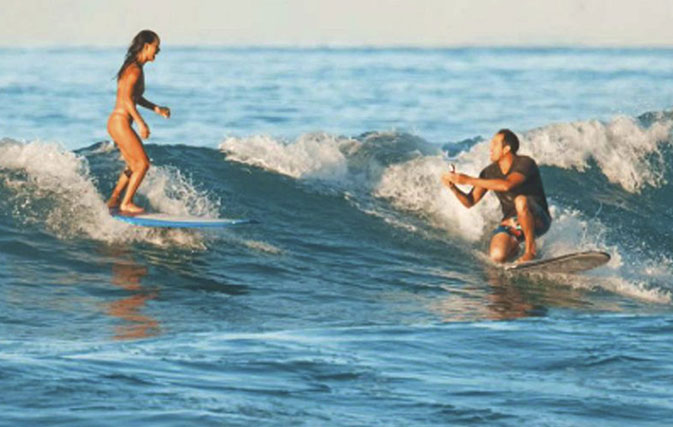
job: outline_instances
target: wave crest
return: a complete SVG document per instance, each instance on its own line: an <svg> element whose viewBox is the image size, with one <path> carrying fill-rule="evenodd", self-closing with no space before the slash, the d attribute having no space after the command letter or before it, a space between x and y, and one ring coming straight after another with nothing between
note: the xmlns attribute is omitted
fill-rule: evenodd
<svg viewBox="0 0 673 427"><path fill-rule="evenodd" d="M115 220L110 215L105 201L98 189L96 179L92 177L87 159L67 150L57 144L37 141L24 144L7 138L0 142L0 193L4 196L0 208L6 209L18 222L40 226L62 239L84 237L109 243L140 241L160 246L177 245L204 249L204 239L196 233L179 230L158 230L134 227ZM211 201L205 193L197 191L188 179L170 168L156 167L150 170L139 193L146 197L152 207L167 213L178 214L189 213L216 216L219 204Z"/></svg>

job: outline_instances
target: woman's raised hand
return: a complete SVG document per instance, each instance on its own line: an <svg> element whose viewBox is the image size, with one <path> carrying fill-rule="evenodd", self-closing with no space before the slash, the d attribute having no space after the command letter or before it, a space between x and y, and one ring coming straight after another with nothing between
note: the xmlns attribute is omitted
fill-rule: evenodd
<svg viewBox="0 0 673 427"><path fill-rule="evenodd" d="M166 107L158 106L156 106L154 110L155 112L156 113L167 119L170 118L171 113L170 108Z"/></svg>

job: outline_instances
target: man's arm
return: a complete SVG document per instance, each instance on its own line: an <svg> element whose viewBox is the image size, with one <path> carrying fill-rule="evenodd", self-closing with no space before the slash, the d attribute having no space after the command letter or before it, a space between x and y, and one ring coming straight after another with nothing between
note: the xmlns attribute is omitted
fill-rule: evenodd
<svg viewBox="0 0 673 427"><path fill-rule="evenodd" d="M510 173L505 179L490 179L476 178L457 173L449 173L447 179L455 184L470 185L476 188L481 188L485 190L490 190L498 192L504 192L509 191L524 182L526 178L525 175L518 172Z"/></svg>
<svg viewBox="0 0 673 427"><path fill-rule="evenodd" d="M442 178L444 185L451 190L459 201L468 209L477 204L483 197L486 194L487 190L483 188L479 187L473 187L469 193L465 193L456 187L454 183L449 180L448 175L444 175Z"/></svg>

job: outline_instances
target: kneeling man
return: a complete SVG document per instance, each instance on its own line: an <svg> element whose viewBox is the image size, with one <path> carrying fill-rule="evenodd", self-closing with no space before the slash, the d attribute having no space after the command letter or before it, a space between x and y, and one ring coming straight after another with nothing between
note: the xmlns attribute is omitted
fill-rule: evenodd
<svg viewBox="0 0 673 427"><path fill-rule="evenodd" d="M442 176L442 181L455 195L465 207L470 208L479 202L488 190L494 191L500 202L503 218L500 224L494 231L490 246L490 256L493 261L501 263L506 261L518 252L520 242L525 241L525 249L523 254L516 262L522 262L534 259L536 255L535 238L547 232L551 224L551 218L539 170L534 160L527 156L517 155L520 140L510 129L502 129L495 134L490 143L490 159L493 163L483 169L478 179L453 171ZM469 193L465 193L456 187L456 184L474 186Z"/></svg>

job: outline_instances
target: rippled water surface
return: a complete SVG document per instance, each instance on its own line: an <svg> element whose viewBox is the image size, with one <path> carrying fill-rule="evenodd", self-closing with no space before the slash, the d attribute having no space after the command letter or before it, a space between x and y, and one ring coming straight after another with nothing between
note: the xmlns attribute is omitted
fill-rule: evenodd
<svg viewBox="0 0 673 427"><path fill-rule="evenodd" d="M253 218L261 223L218 231L138 229L110 218L104 203L123 165L104 128L114 102L115 76L124 49L64 49L0 50L0 235L0 397L1 424L126 425L132 423L164 425L465 425L667 425L673 418L672 310L673 272L673 153L669 104L673 96L673 56L669 50L569 49L173 49L167 42L156 62L146 66L147 99L172 107L170 121L141 110L153 132L145 147L153 163L137 199L151 210L208 217ZM438 181L450 161L464 173L477 174L488 162L488 138L503 126L520 134L523 153L533 156L541 168L554 222L539 244L542 257L582 250L604 250L613 257L608 265L581 275L522 276L503 273L483 256L500 209L491 194L476 208L466 211Z"/></svg>

